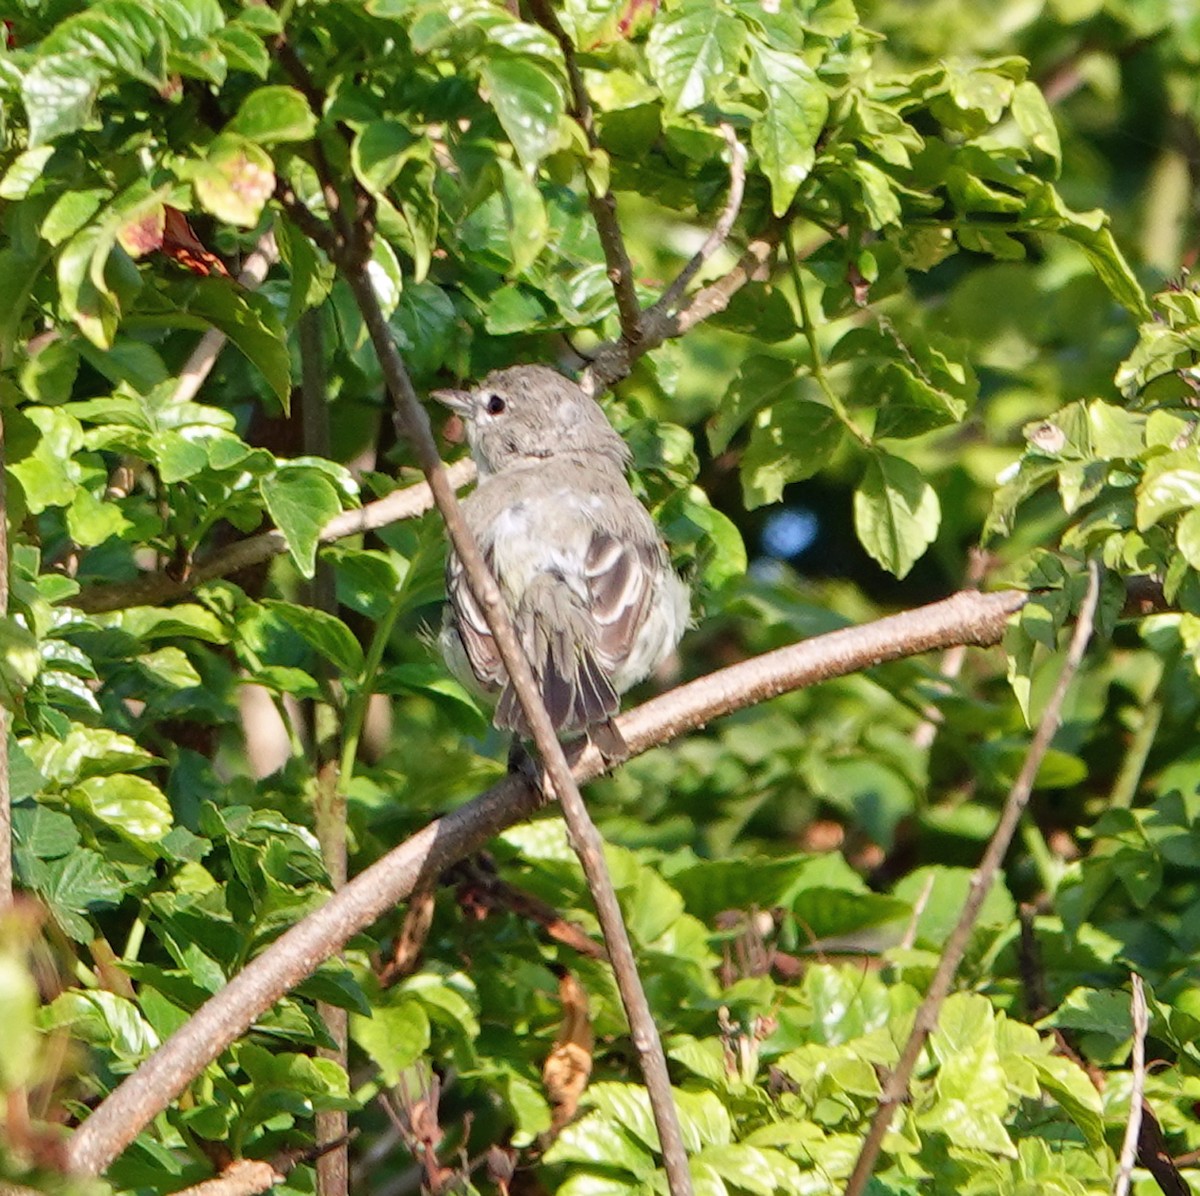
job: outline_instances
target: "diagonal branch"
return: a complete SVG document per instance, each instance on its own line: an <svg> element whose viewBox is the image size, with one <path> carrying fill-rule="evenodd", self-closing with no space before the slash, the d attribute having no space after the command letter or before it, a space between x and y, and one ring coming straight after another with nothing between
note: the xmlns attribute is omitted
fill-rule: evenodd
<svg viewBox="0 0 1200 1196"><path fill-rule="evenodd" d="M236 976L93 1111L67 1143L68 1165L78 1173L99 1174L131 1143L138 1133L267 1009L344 946L348 939L419 888L431 886L448 867L479 849L498 832L528 817L542 800L520 776L510 776L483 794L423 829L354 878L322 907L286 932ZM692 682L622 715L616 723L634 756L725 715L787 692L895 660L964 643L985 646L1000 642L1009 616L1025 605L1026 594L1012 590L989 594L965 591L930 606L815 637L734 665ZM575 763L574 776L581 783L602 774L605 764L592 747Z"/></svg>
<svg viewBox="0 0 1200 1196"><path fill-rule="evenodd" d="M153 605L182 598L204 582L232 574L287 552L288 546L283 532L273 529L231 544L197 563L183 580L163 571L147 573L131 582L97 584L84 587L71 604L87 613L100 613L137 605ZM378 529L399 521L424 514L434 506L432 492L426 482L395 491L358 509L345 511L333 517L319 532L319 543L325 544ZM475 478L475 465L465 458L448 467L446 472L451 486L459 490Z"/></svg>
<svg viewBox="0 0 1200 1196"><path fill-rule="evenodd" d="M647 318L651 319L673 312L691 281L707 261L727 240L740 210L745 188L747 153L729 122L722 122L719 127L726 142L730 157L730 186L725 209L703 243L674 281L646 314Z"/></svg>
<svg viewBox="0 0 1200 1196"><path fill-rule="evenodd" d="M969 892L958 920L944 948L929 989L916 1015L913 1027L896 1065L885 1080L879 1103L843 1196L861 1196L866 1190L885 1137L889 1131L897 1107L907 1098L910 1079L927 1039L936 1026L940 1010L967 949L978 915L1006 854L1029 799L1037 772L1060 724L1062 707L1068 690L1077 673L1093 629L1100 588L1100 568L1094 560L1088 566L1088 587L1058 680L1027 751L1022 767L1008 794L997 825L978 867L972 877Z"/></svg>

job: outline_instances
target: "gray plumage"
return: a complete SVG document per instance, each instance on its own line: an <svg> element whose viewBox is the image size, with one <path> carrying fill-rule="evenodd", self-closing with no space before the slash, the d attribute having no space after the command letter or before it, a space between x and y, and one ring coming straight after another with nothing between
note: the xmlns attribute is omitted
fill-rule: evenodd
<svg viewBox="0 0 1200 1196"><path fill-rule="evenodd" d="M521 366L494 372L472 391L441 391L434 395L462 415L481 481L464 503L465 518L499 585L557 731L570 735L605 724L619 708L619 694L647 676L675 647L687 623L688 590L674 572L652 519L630 490L625 474L632 455L597 403L570 380L545 366ZM467 586L460 561L452 551L447 564L448 609L440 643L451 669L464 680L472 677L489 693L498 694L495 725L528 737L529 729L485 621Z"/></svg>

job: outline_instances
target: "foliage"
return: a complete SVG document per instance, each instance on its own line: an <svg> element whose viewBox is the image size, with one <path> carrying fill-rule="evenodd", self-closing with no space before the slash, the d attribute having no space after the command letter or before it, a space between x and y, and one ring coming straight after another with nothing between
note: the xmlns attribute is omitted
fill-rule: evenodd
<svg viewBox="0 0 1200 1196"><path fill-rule="evenodd" d="M746 244L772 245L769 268L686 332L638 356L604 404L635 452L636 483L693 586L699 625L682 646L681 677L958 588L970 545L986 545L990 580L1033 590L998 656L973 655L961 680L910 660L779 698L633 761L589 791L666 1048L698 1192L839 1192L909 1029L1054 677L1089 557L1108 569L1099 634L1012 854L973 931L966 962L885 1144L874 1191L1109 1192L1130 1102L1128 975L1137 970L1152 993L1150 1103L1174 1156L1200 1150L1197 791L1200 297L1178 270L1191 243L1200 23L1182 7L1095 0L905 4L898 0L563 1L556 9L575 58L526 10L494 0L381 0L242 6L227 0L13 0L0 59L0 388L7 467L10 590L0 655L18 888L33 897L0 920L0 1177L48 1191L91 1189L55 1173L61 1136L263 948L328 898L325 798L333 775L355 871L501 774L506 746L428 645L441 597L442 531L431 515L328 543L323 527L417 477L391 430L380 370L352 292L305 220L373 222L370 279L418 390L529 359L574 366L622 329L596 214L611 186L644 305L652 305L722 214L742 150L745 193L728 240L703 267L699 285L727 276ZM437 1155L463 1190L496 1190L498 1171L462 1165L508 1145L545 1189L572 1195L662 1190L655 1137L609 970L464 872L440 887L418 959L389 973L401 910L320 967L205 1070L105 1174L110 1191L164 1193L202 1181L232 1157L298 1159L281 1190L313 1191L314 1114L351 1110L356 1191L385 1191L413 1160L389 1140L381 1096L408 1108L439 1079ZM549 815L502 835L479 868L593 934L596 920L560 824ZM564 1020L556 979L565 968L584 986L595 1036L592 1081L563 1129L540 1073ZM216 329L231 342L197 395L178 390L200 332ZM257 290L227 274L271 230L280 258ZM273 527L287 551L223 572L220 554ZM333 1060L321 1005L350 1011L349 1066ZM1153 614L1122 606L1135 578L1157 587ZM326 402L303 402L302 379L316 374ZM595 119L578 119L575 66Z"/></svg>

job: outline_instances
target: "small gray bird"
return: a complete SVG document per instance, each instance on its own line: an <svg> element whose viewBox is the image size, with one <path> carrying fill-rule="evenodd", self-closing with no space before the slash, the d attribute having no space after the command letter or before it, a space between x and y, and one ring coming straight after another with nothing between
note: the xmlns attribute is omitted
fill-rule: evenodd
<svg viewBox="0 0 1200 1196"><path fill-rule="evenodd" d="M533 670L554 728L565 736L589 731L607 755L620 754L621 740L610 720L619 708L619 695L645 677L675 648L688 622L689 592L672 568L655 525L625 479L632 454L597 404L573 382L549 367L534 365L497 370L471 391L437 391L434 396L462 416L481 480L464 504L465 518L499 586ZM452 551L447 562L448 607L440 644L450 669L466 683L473 676L488 693L500 692L493 721L525 738L530 730L482 613L469 590L460 560Z"/></svg>

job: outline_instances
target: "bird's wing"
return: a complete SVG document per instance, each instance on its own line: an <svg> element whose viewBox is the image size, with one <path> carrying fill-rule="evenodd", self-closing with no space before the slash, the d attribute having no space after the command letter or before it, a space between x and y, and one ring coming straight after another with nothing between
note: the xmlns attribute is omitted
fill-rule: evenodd
<svg viewBox="0 0 1200 1196"><path fill-rule="evenodd" d="M657 544L640 539L623 539L598 530L592 538L585 561L585 574L589 588L591 613L597 629L597 655L610 674L629 656L644 621L662 565L661 550Z"/></svg>
<svg viewBox="0 0 1200 1196"><path fill-rule="evenodd" d="M485 689L496 690L508 679L493 637L481 610L470 590L462 563L456 553L452 552L448 556L446 570L447 591L454 611L454 622L473 672ZM495 566L492 550L486 549L483 557L494 576Z"/></svg>

